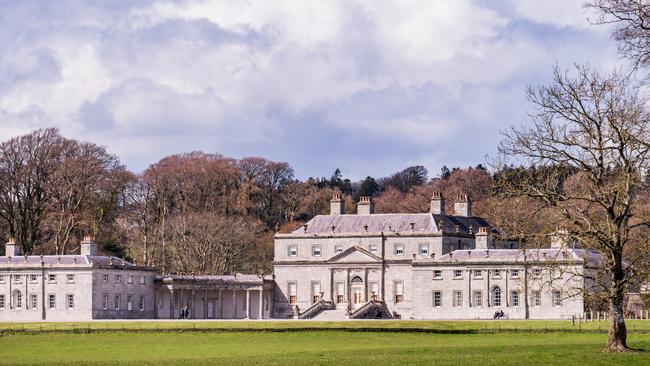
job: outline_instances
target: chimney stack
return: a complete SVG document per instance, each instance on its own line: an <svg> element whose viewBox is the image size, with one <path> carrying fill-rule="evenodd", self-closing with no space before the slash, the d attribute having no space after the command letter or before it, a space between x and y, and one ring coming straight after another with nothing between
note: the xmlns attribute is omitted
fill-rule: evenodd
<svg viewBox="0 0 650 366"><path fill-rule="evenodd" d="M360 215L369 215L374 213L374 204L372 201L371 197L367 196L363 196L359 198L361 199L357 205L357 214Z"/></svg>
<svg viewBox="0 0 650 366"><path fill-rule="evenodd" d="M430 212L431 214L435 214L444 215L445 213L445 202L444 197L443 197L441 192L437 191L434 191L430 200Z"/></svg>
<svg viewBox="0 0 650 366"><path fill-rule="evenodd" d="M92 238L93 237L86 235L80 245L80 253L81 255L92 256L96 256L97 254L97 245Z"/></svg>
<svg viewBox="0 0 650 366"><path fill-rule="evenodd" d="M16 244L15 238L9 238L8 242L5 245L5 256L8 257L13 257L20 256L21 254L20 245Z"/></svg>
<svg viewBox="0 0 650 366"><path fill-rule="evenodd" d="M489 242L490 238L488 232L488 228L486 227L479 227L479 231L475 236L475 249L481 249L485 250L489 249Z"/></svg>
<svg viewBox="0 0 650 366"><path fill-rule="evenodd" d="M472 217L471 206L471 201L466 193L462 193L457 195L456 200L454 204L454 215L459 216L468 217Z"/></svg>
<svg viewBox="0 0 650 366"><path fill-rule="evenodd" d="M336 192L337 193L334 193L333 197L330 202L330 215L343 215L344 213L344 200L341 198L340 193Z"/></svg>

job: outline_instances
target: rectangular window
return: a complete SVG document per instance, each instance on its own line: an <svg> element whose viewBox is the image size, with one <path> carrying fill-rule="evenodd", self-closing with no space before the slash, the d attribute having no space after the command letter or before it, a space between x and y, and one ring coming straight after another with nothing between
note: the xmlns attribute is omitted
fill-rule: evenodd
<svg viewBox="0 0 650 366"><path fill-rule="evenodd" d="M121 297L120 295L115 295L114 300L114 308L115 310L119 310L120 309Z"/></svg>
<svg viewBox="0 0 650 366"><path fill-rule="evenodd" d="M370 282L369 285L370 285L369 288L370 291L369 296L372 300L377 300L378 296L378 282Z"/></svg>
<svg viewBox="0 0 650 366"><path fill-rule="evenodd" d="M115 283L121 283L121 276L120 274L116 274L115 277Z"/></svg>
<svg viewBox="0 0 650 366"><path fill-rule="evenodd" d="M436 307L441 307L442 305L442 292L438 290L434 290L436 291L433 291L433 306Z"/></svg>
<svg viewBox="0 0 650 366"><path fill-rule="evenodd" d="M343 249L342 245L336 245L335 248L335 253L340 253L344 250Z"/></svg>
<svg viewBox="0 0 650 366"><path fill-rule="evenodd" d="M443 278L442 274L442 270L434 270L433 273L433 279L438 279L438 280Z"/></svg>
<svg viewBox="0 0 650 366"><path fill-rule="evenodd" d="M454 279L462 279L462 270L454 270L453 272L454 276Z"/></svg>
<svg viewBox="0 0 650 366"><path fill-rule="evenodd" d="M296 304L297 300L297 286L296 282L290 282L288 284L289 304L293 305Z"/></svg>
<svg viewBox="0 0 650 366"><path fill-rule="evenodd" d="M22 276L18 274L14 275L13 276L13 282L16 283L21 283L21 280Z"/></svg>
<svg viewBox="0 0 650 366"><path fill-rule="evenodd" d="M4 274L0 274L0 283L4 283L6 282L5 280L5 276Z"/></svg>
<svg viewBox="0 0 650 366"><path fill-rule="evenodd" d="M128 284L132 284L133 282L133 275L129 274L127 277L127 282Z"/></svg>
<svg viewBox="0 0 650 366"><path fill-rule="evenodd" d="M483 306L483 302L482 291L478 290L474 290L476 291L473 291L472 300L472 305L475 307L481 307Z"/></svg>
<svg viewBox="0 0 650 366"><path fill-rule="evenodd" d="M518 278L519 276L519 269L512 269L510 273L512 278Z"/></svg>
<svg viewBox="0 0 650 366"><path fill-rule="evenodd" d="M109 297L108 294L103 294L102 301L102 308L103 310L107 310L108 308Z"/></svg>
<svg viewBox="0 0 650 366"><path fill-rule="evenodd" d="M517 291L511 291L511 303L510 303L512 307L518 307L519 305L519 292Z"/></svg>
<svg viewBox="0 0 650 366"><path fill-rule="evenodd" d="M554 307L561 307L562 305L562 301L561 292L559 291L553 291L552 294L552 302Z"/></svg>
<svg viewBox="0 0 650 366"><path fill-rule="evenodd" d="M143 275L141 275L139 279L139 284L141 285L145 285L146 281L145 276Z"/></svg>
<svg viewBox="0 0 650 366"><path fill-rule="evenodd" d="M337 282L336 285L336 302L338 303L342 303L345 301L344 290L345 292L345 287L343 282Z"/></svg>
<svg viewBox="0 0 650 366"><path fill-rule="evenodd" d="M482 270L473 270L472 272L473 274L473 278L476 279L481 279L482 277Z"/></svg>
<svg viewBox="0 0 650 366"><path fill-rule="evenodd" d="M144 296L140 296L139 299L139 309L140 311L144 311L145 305L145 298Z"/></svg>
<svg viewBox="0 0 650 366"><path fill-rule="evenodd" d="M370 245L369 247L369 251L373 253L377 252L378 250L378 246L376 245Z"/></svg>
<svg viewBox="0 0 650 366"><path fill-rule="evenodd" d="M312 303L315 303L321 300L321 296L320 294L321 290L320 283L319 281L312 281L311 284L312 299Z"/></svg>
<svg viewBox="0 0 650 366"><path fill-rule="evenodd" d="M49 309L53 310L56 309L56 296L53 294L49 294L48 297L48 303Z"/></svg>
<svg viewBox="0 0 650 366"><path fill-rule="evenodd" d="M553 279L557 279L561 278L561 271L558 269L553 269L552 268L551 273Z"/></svg>
<svg viewBox="0 0 650 366"><path fill-rule="evenodd" d="M36 274L31 274L30 277L30 281L31 283L35 283L39 280L38 279Z"/></svg>
<svg viewBox="0 0 650 366"><path fill-rule="evenodd" d="M5 308L5 295L0 295L0 310L4 310Z"/></svg>
<svg viewBox="0 0 650 366"><path fill-rule="evenodd" d="M68 310L73 310L74 308L74 295L72 294L67 294L66 297L67 306Z"/></svg>
<svg viewBox="0 0 650 366"><path fill-rule="evenodd" d="M132 295L127 295L127 309L128 311L132 311L133 310L132 305Z"/></svg>
<svg viewBox="0 0 650 366"><path fill-rule="evenodd" d="M497 269L493 269L495 270L492 270L493 278L500 278L501 276L501 270Z"/></svg>
<svg viewBox="0 0 650 366"><path fill-rule="evenodd" d="M108 283L109 281L109 275L107 274L103 274L103 281L104 283Z"/></svg>
<svg viewBox="0 0 650 366"><path fill-rule="evenodd" d="M36 294L30 294L30 308L34 310L36 310L38 307L38 298Z"/></svg>
<svg viewBox="0 0 650 366"><path fill-rule="evenodd" d="M404 255L404 245L402 244L395 244L394 247L394 254L400 256Z"/></svg>
<svg viewBox="0 0 650 366"><path fill-rule="evenodd" d="M67 274L66 277L66 282L69 283L74 283L75 277L75 275L73 274Z"/></svg>
<svg viewBox="0 0 650 366"><path fill-rule="evenodd" d="M319 245L313 245L312 248L312 256L321 256L321 246Z"/></svg>
<svg viewBox="0 0 650 366"><path fill-rule="evenodd" d="M288 256L297 256L298 254L298 249L296 245L291 245L289 246L288 247Z"/></svg>
<svg viewBox="0 0 650 366"><path fill-rule="evenodd" d="M48 282L52 283L56 282L56 274L48 274Z"/></svg>
<svg viewBox="0 0 650 366"><path fill-rule="evenodd" d="M22 309L22 292L18 291L16 291L14 292L15 308L18 309Z"/></svg>
<svg viewBox="0 0 650 366"><path fill-rule="evenodd" d="M398 303L402 303L404 299L404 290L403 281L395 281L394 284L394 292L395 296L394 299L396 304Z"/></svg>
<svg viewBox="0 0 650 366"><path fill-rule="evenodd" d="M540 291L533 291L532 294L532 302L534 307L540 307L541 305L541 295Z"/></svg>
<svg viewBox="0 0 650 366"><path fill-rule="evenodd" d="M419 244L419 254L424 256L428 256L429 254L429 245L427 244Z"/></svg>
<svg viewBox="0 0 650 366"><path fill-rule="evenodd" d="M541 269L539 268L534 268L532 272L533 278L540 278L541 276Z"/></svg>
<svg viewBox="0 0 650 366"><path fill-rule="evenodd" d="M453 291L453 306L456 307L461 307L462 305L462 291Z"/></svg>

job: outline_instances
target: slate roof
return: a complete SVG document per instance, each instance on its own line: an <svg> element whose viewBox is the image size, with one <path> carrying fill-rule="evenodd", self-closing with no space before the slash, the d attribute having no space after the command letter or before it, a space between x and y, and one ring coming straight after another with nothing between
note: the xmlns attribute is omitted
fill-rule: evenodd
<svg viewBox="0 0 650 366"><path fill-rule="evenodd" d="M171 282L206 282L216 284L264 284L264 281L272 280L271 276L265 276L245 274L229 275L175 275L157 276L156 281Z"/></svg>
<svg viewBox="0 0 650 366"><path fill-rule="evenodd" d="M569 249L565 250L557 248L545 248L541 249L529 249L525 251L518 249L462 250L455 250L436 259L436 262L457 262L468 263L491 262L512 262L514 263L527 261L530 262L545 262L568 261L582 262L586 261L593 265L599 264L602 260L602 255L596 251L580 249Z"/></svg>
<svg viewBox="0 0 650 366"><path fill-rule="evenodd" d="M476 233L480 227L491 227L488 221L480 217L469 217L423 213L393 213L389 214L381 214L359 215L355 214L335 215L320 215L316 216L306 223L307 231L302 227L295 230L291 234L303 234L360 233L368 232L375 233L383 232L422 233L438 233L441 220L443 231L454 233L458 227L458 233L465 234Z"/></svg>
<svg viewBox="0 0 650 366"><path fill-rule="evenodd" d="M0 266L4 265L11 266L40 266L42 261L47 266L67 265L72 266L105 267L109 266L117 268L137 268L134 264L118 257L104 256L72 255L47 255L41 256L32 255L28 256L16 256L12 257L0 256ZM138 269L146 269L150 267L137 266Z"/></svg>

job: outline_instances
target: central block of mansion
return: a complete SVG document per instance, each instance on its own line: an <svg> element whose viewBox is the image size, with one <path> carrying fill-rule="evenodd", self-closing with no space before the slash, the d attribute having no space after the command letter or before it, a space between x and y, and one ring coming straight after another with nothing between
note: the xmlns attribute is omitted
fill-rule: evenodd
<svg viewBox="0 0 650 366"><path fill-rule="evenodd" d="M497 229L484 219L472 215L472 203L466 195L459 195L455 201L453 214L445 214L442 194L433 193L429 213L374 214L372 199L362 196L355 214L345 214L343 200L338 196L332 198L330 215L318 215L293 233L275 235L274 275L160 275L152 268L137 265L119 258L98 255L95 243L89 239L82 241L79 255L41 256L23 256L13 239L6 244L5 256L0 257L0 321L79 321L97 319L177 319L182 308L188 309L189 319L237 319L292 318L334 320L367 318L440 319L491 319L496 311L502 311L510 319L557 319L580 315L584 310L585 273L597 263L598 253L569 247L558 239L547 249L520 250L515 242L494 240Z"/></svg>

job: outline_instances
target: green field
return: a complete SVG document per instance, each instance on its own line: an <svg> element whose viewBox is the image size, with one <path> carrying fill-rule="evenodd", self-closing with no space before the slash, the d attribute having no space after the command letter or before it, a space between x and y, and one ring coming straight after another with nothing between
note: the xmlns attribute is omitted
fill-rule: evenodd
<svg viewBox="0 0 650 366"><path fill-rule="evenodd" d="M583 324L582 330L569 326L571 330L561 331L561 325L567 326L566 322L513 321L483 322L360 321L335 323L302 322L123 322L56 324L57 332L48 331L55 323L25 323L25 330L16 331L16 324L0 335L0 365L199 365L210 364L241 365L246 364L279 365L347 364L354 365L638 365L650 365L650 321L629 322L634 331L629 335L629 345L639 351L626 354L605 354L601 352L607 335L593 327L594 323ZM460 331L458 334L428 333L424 331ZM6 328L7 324L0 324L0 329Z"/></svg>

